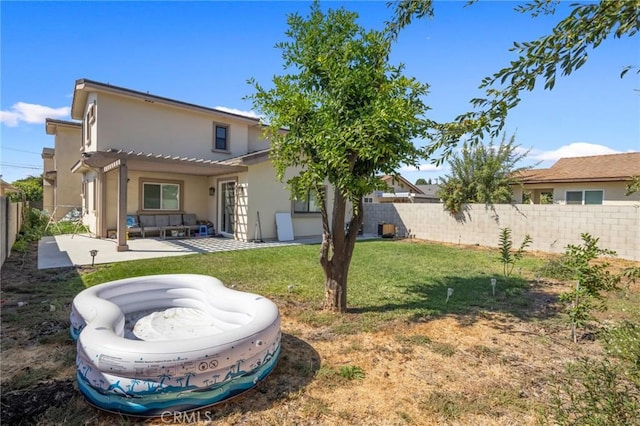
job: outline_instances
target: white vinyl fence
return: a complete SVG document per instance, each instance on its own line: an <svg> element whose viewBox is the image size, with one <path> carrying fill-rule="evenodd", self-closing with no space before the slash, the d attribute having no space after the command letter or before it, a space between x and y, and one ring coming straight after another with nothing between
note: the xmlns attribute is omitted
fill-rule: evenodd
<svg viewBox="0 0 640 426"><path fill-rule="evenodd" d="M23 203L13 203L6 197L2 196L0 199L0 268L11 252L11 248L15 242L22 225L23 209Z"/></svg>

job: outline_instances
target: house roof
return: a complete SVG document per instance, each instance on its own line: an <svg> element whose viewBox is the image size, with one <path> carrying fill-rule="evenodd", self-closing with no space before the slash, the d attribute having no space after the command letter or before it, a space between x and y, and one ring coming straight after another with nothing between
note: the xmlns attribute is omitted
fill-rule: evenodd
<svg viewBox="0 0 640 426"><path fill-rule="evenodd" d="M76 79L71 110L71 117L75 119L82 120L84 115L84 110L89 92L100 92L113 94L129 98L141 100L152 103L158 103L177 108L215 115L222 117L233 118L245 121L256 125L260 125L260 119L227 111L222 109L212 108L189 103L134 90L82 78L77 80Z"/></svg>
<svg viewBox="0 0 640 426"><path fill-rule="evenodd" d="M55 149L53 148L48 148L46 147L42 149L42 153L41 156L43 159L48 158L53 158L55 154Z"/></svg>
<svg viewBox="0 0 640 426"><path fill-rule="evenodd" d="M87 152L82 154L82 159L75 163L72 167L72 172L82 171L88 168L104 168L119 160L126 160L128 168L132 170L145 171L156 171L161 170L167 173L193 174L210 176L233 172L245 171L247 167L243 164L227 164L225 160L211 160L151 153L111 149L107 151Z"/></svg>
<svg viewBox="0 0 640 426"><path fill-rule="evenodd" d="M0 180L0 187L2 188L2 192L3 194L6 192L19 192L20 190L16 187L5 181L1 179Z"/></svg>
<svg viewBox="0 0 640 426"><path fill-rule="evenodd" d="M82 124L81 122L69 121L52 119L47 117L45 121L45 126L46 134L55 135L57 131L58 127L64 127L68 128L81 130Z"/></svg>
<svg viewBox="0 0 640 426"><path fill-rule="evenodd" d="M219 161L219 164L223 164L227 165L236 166L254 164L268 160L271 148L266 148L268 149L259 150L235 157L234 157Z"/></svg>
<svg viewBox="0 0 640 426"><path fill-rule="evenodd" d="M545 183L615 181L628 181L633 176L640 176L640 152L604 155L583 157L561 158L552 167L545 169L533 169L519 173L519 177L523 183Z"/></svg>
<svg viewBox="0 0 640 426"><path fill-rule="evenodd" d="M390 180L391 180L391 182L395 181L393 180L401 182L411 190L411 192L418 194L424 194L422 190L401 176L385 175L381 177L382 178L380 179L386 182Z"/></svg>
<svg viewBox="0 0 640 426"><path fill-rule="evenodd" d="M440 189L440 185L438 184L427 184L425 185L416 185L424 194L433 198L440 198L436 195Z"/></svg>

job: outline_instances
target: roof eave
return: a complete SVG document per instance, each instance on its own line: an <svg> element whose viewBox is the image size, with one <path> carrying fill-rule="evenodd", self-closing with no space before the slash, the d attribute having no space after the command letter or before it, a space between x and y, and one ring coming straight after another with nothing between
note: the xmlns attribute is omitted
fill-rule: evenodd
<svg viewBox="0 0 640 426"><path fill-rule="evenodd" d="M564 179L560 178L556 178L528 180L522 180L520 183L524 185L529 184L536 184L559 183L571 183L594 182L626 182L632 179L629 177L600 177L598 178L568 178Z"/></svg>
<svg viewBox="0 0 640 426"><path fill-rule="evenodd" d="M75 122L63 120L58 120L49 118L45 118L45 124L46 134L52 135L56 134L59 127L81 130L82 122Z"/></svg>
<svg viewBox="0 0 640 426"><path fill-rule="evenodd" d="M79 119L83 118L88 92L92 91L112 94L125 97L137 99L149 102L155 102L172 107L216 115L221 117L232 118L252 124L260 124L260 119L237 114L218 109L202 106L138 91L86 79L78 79L76 83L72 105L72 118Z"/></svg>

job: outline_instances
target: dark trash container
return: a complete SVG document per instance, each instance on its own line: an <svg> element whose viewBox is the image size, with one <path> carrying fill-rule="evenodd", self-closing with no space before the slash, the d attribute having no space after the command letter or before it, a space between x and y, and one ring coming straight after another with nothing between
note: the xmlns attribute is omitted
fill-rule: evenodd
<svg viewBox="0 0 640 426"><path fill-rule="evenodd" d="M380 236L384 238L394 238L396 233L396 231L395 224L382 222L378 224L378 236Z"/></svg>

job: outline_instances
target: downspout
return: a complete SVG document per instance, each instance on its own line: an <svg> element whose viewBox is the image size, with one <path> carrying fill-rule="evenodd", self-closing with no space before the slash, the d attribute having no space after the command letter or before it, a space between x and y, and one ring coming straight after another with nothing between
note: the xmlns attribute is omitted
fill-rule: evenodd
<svg viewBox="0 0 640 426"><path fill-rule="evenodd" d="M126 233L127 231L126 220L127 190L127 185L128 175L126 162L123 158L119 160L118 175L118 188L117 207L118 211L117 222L117 239L118 241L117 252L130 250L127 244Z"/></svg>
<svg viewBox="0 0 640 426"><path fill-rule="evenodd" d="M98 214L94 216L96 216L96 230L100 233L96 237L103 238L107 236L107 222L105 219L105 212L104 207L106 204L106 174L104 171L100 170L97 174L99 185L96 187L99 192L96 198L97 202L95 209Z"/></svg>

